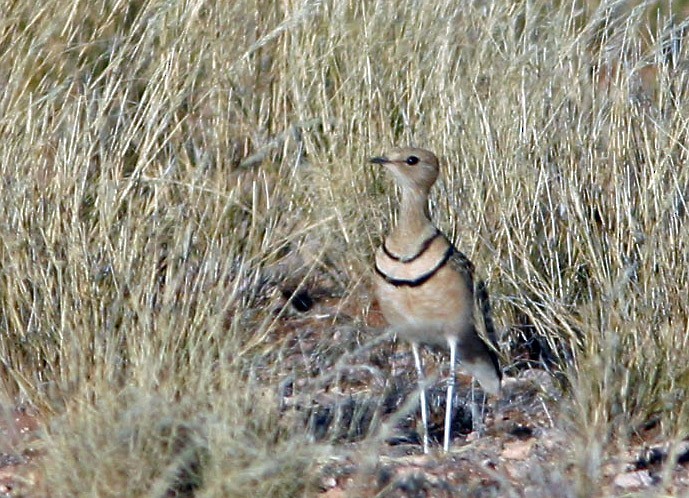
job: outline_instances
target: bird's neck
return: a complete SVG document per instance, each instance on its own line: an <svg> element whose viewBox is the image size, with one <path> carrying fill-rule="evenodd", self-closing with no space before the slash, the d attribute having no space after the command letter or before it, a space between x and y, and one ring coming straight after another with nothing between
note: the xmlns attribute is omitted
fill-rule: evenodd
<svg viewBox="0 0 689 498"><path fill-rule="evenodd" d="M398 214L397 224L391 233L387 240L388 248L396 250L401 254L414 250L420 241L424 240L434 232L435 228L430 219L427 206L427 193L421 193L407 189L403 189L401 202Z"/></svg>

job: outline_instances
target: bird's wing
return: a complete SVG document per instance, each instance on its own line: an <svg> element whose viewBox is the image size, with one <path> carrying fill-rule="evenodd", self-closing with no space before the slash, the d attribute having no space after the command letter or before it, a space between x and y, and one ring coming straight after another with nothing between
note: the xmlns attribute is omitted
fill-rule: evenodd
<svg viewBox="0 0 689 498"><path fill-rule="evenodd" d="M475 268L472 262L460 251L455 248L449 262L454 270L463 275L468 286L472 289L475 303L476 314L481 316L483 327L476 327L479 334L486 344L490 357L491 361L495 367L497 372L500 372L499 362L497 354L498 350L497 337L495 326L492 317L492 312L489 295L486 284L483 280L479 280L475 286L474 281L474 274ZM480 329L483 329L481 334Z"/></svg>

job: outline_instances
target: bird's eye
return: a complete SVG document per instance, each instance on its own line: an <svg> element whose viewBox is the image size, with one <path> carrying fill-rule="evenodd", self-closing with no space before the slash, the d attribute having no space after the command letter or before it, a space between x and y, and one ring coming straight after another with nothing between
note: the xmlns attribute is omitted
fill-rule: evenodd
<svg viewBox="0 0 689 498"><path fill-rule="evenodd" d="M405 162L409 165L414 165L418 163L419 162L419 158L415 156L412 155L407 158Z"/></svg>

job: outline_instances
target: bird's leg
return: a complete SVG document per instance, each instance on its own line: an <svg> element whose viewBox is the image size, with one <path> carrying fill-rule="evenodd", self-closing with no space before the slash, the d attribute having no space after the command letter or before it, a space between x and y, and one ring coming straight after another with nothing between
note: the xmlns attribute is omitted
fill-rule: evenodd
<svg viewBox="0 0 689 498"><path fill-rule="evenodd" d="M485 429L485 422L484 424L486 413L487 399L487 395L485 391L483 393L481 409L480 424L479 431L479 436L482 436Z"/></svg>
<svg viewBox="0 0 689 498"><path fill-rule="evenodd" d="M449 452L449 445L451 433L452 413L452 406L456 376L456 348L457 344L455 339L448 339L448 342L450 350L450 373L447 390L444 435L443 448L445 452Z"/></svg>
<svg viewBox="0 0 689 498"><path fill-rule="evenodd" d="M422 419L423 431L422 437L424 454L427 454L429 450L428 439L428 424L427 407L425 387L425 379L423 367L420 356L418 344L414 342L412 345L412 349L414 357L417 374L419 390L421 415Z"/></svg>
<svg viewBox="0 0 689 498"><path fill-rule="evenodd" d="M481 411L479 412L476 402L475 397L475 391L476 379L472 378L470 393L470 408L472 420L472 431L476 432L479 437L482 435L483 427L483 421L485 409L486 399L486 392L483 393L483 402L481 407Z"/></svg>

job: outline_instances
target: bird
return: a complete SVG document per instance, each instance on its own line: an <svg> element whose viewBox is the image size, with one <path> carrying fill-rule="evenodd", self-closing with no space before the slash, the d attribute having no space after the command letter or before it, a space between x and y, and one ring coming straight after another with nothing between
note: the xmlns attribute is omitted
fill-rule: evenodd
<svg viewBox="0 0 689 498"><path fill-rule="evenodd" d="M431 151L418 148L405 147L391 149L387 154L369 159L371 163L385 167L392 176L401 193L397 222L375 253L374 276L375 293L384 318L397 336L411 343L419 385L420 406L423 428L423 451L428 454L428 411L424 383L424 373L419 347L424 345L449 347L450 356L450 373L447 389L443 447L444 452L449 452L452 405L455 383L457 358L464 371L479 382L485 393L497 396L501 390L502 374L496 350L495 328L492 320L489 296L484 281L474 284L474 265L431 221L428 209L428 196L439 175L439 160ZM477 332L477 314L482 315L488 344Z"/></svg>

